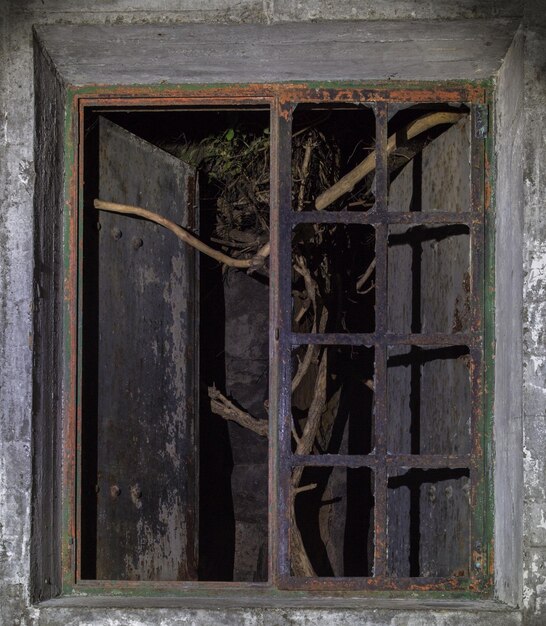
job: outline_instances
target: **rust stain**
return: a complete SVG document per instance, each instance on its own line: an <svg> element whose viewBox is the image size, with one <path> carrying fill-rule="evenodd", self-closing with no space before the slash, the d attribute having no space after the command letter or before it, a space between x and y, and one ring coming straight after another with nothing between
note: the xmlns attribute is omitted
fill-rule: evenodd
<svg viewBox="0 0 546 626"><path fill-rule="evenodd" d="M91 85L81 88L80 99L87 106L117 106L129 104L147 106L169 106L186 103L197 104L201 101L207 105L213 99L215 104L238 104L263 102L267 103L276 98L281 102L297 101L313 103L396 102L463 102L484 103L484 88L471 83L438 89L433 86L429 88L395 88L379 83L374 87L364 88L336 86L334 82L331 87L315 86L311 83L304 84L298 83L252 83L241 85L227 85L195 86L190 85L170 86L121 86Z"/></svg>
<svg viewBox="0 0 546 626"><path fill-rule="evenodd" d="M484 102L484 91L482 87L469 83L458 87L396 88L381 87L366 89L350 86L341 88L295 84L253 84L238 86L217 86L196 88L170 87L162 88L159 96L157 87L121 87L99 86L74 93L71 106L74 112L79 111L67 140L71 146L79 136L81 148L84 109L91 106L124 107L143 107L210 104L222 105L263 104L272 105L277 102L276 112L286 122L290 122L293 102L321 103L460 102ZM68 306L70 347L68 405L64 436L65 441L63 471L64 492L69 513L68 531L79 540L79 525L77 525L75 467L80 454L77 444L80 425L77 410L77 302L78 250L82 242L78 240L79 191L83 182L81 150L69 167L69 196L66 200L66 209L70 217L68 271L65 280L64 298ZM479 585L474 579L468 580L458 570L455 576L447 578L388 578L384 574L387 545L385 528L378 525L381 520L386 521L386 502L379 502L385 514L376 519L376 563L379 567L376 576L368 578L302 579L281 576L279 582L281 587L292 589L352 591L356 589L370 589L420 591L478 590ZM161 582L156 588L195 589L241 587L240 583L205 583L177 582L172 584ZM126 588L139 588L139 581L101 581L100 585L103 590L116 590ZM484 381L473 357L470 369L474 392L480 397ZM272 526L279 539L279 529L275 530L279 504L281 516L287 515L282 498L271 507ZM481 434L477 428L473 428L473 452L479 460L483 455ZM486 210L491 204L490 165L486 157L485 204ZM63 542L63 572L70 571L70 546ZM420 342L425 340L428 345L444 345L441 337L421 335ZM188 545L190 567L197 569L197 556ZM386 494L386 485L382 484L382 493L375 493L378 503ZM278 257L277 242L272 238L272 257ZM384 311L387 304L385 298L377 303L379 312ZM76 580L80 579L79 558L75 570ZM481 410L473 415L473 422L481 420ZM382 466L383 480L386 484L386 461ZM271 457L279 452L272 443ZM483 215L472 219L481 224ZM277 558L270 549L272 563ZM279 295L275 292L271 298L276 301ZM492 558L487 565L492 573ZM282 564L274 566L274 575ZM272 210L272 224L277 218ZM473 552L471 560L477 559L477 553ZM380 123L386 125L386 114ZM465 279L465 292L470 289ZM483 261L481 251L477 262ZM272 168L277 166L272 157ZM385 401L378 398L378 405ZM135 495L137 506L140 499ZM273 174L272 181L279 177ZM152 589L156 585L147 583Z"/></svg>
<svg viewBox="0 0 546 626"><path fill-rule="evenodd" d="M491 176L491 166L487 151L484 157L485 180L484 189L484 208L487 213L491 208L492 193Z"/></svg>
<svg viewBox="0 0 546 626"><path fill-rule="evenodd" d="M71 123L70 129L65 126L67 151L75 157L68 165L67 178L67 186L68 194L65 200L65 210L68 217L68 228L65 232L68 240L63 242L66 262L66 271L64 281L64 299L67 322L64 329L66 348L68 352L68 369L66 373L65 385L66 418L63 422L63 506L65 517L62 556L62 569L64 580L74 580L77 574L75 552L80 542L74 543L77 531L76 492L76 478L75 469L78 456L76 423L77 397L77 256L78 231L77 224L78 183L78 155L76 151L78 132L78 99L74 96L68 106Z"/></svg>

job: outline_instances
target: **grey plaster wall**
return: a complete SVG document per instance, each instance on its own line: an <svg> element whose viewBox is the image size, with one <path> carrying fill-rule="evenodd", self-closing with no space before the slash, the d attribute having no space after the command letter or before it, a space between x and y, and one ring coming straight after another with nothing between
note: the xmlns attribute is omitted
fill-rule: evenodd
<svg viewBox="0 0 546 626"><path fill-rule="evenodd" d="M546 623L546 345L546 194L544 186L546 107L546 12L543 0L444 0L419 2L415 0L333 2L329 0L211 0L206 3L190 0L107 0L97 3L68 0L0 0L0 475L0 625L105 624L302 624L351 624L452 626L474 622L501 626L523 623L533 626ZM85 602L65 607L32 605L30 600L31 560L31 502L33 463L31 428L33 393L32 389L34 232L33 204L35 168L47 166L34 160L34 114L32 24L50 23L96 23L269 22L290 20L466 18L519 16L524 12L525 24L520 45L524 69L523 117L514 120L522 145L523 201L518 193L510 210L514 213L514 238L507 236L497 253L498 260L507 248L512 251L505 272L514 271L514 282L505 284L506 299L513 289L514 301L509 304L515 334L522 333L522 354L512 354L514 375L497 382L510 408L503 407L505 417L514 420L513 442L503 452L513 460L516 473L520 461L523 465L523 487L514 480L515 501L523 498L523 561L518 560L519 546L497 546L498 557L513 565L514 582L510 580L499 594L502 600L520 603L524 612L499 610L495 605L444 605L431 608L415 603L369 604L363 608L251 608L251 602L246 609L219 608L219 603L200 608L149 608L127 609L123 602L113 609L85 607ZM519 394L521 390L523 425L523 445L518 447ZM516 73L506 71L502 81L517 81ZM517 186L517 159L509 168ZM516 317L519 301L523 310L521 328ZM509 509L517 526L518 507ZM520 252L523 259L523 273L518 280ZM519 87L512 89L512 97L518 97ZM518 252L519 226L522 246Z"/></svg>
<svg viewBox="0 0 546 626"><path fill-rule="evenodd" d="M524 67L525 119L524 143L525 151L523 163L524 183L523 263L524 275L523 308L523 449L525 482L524 497L524 528L523 605L529 624L537 625L546 623L546 373L546 203L545 180L546 143L546 13L543 1L533 1L526 4L526 50Z"/></svg>
<svg viewBox="0 0 546 626"><path fill-rule="evenodd" d="M495 520L496 537L505 537L503 542L495 541L495 568L498 598L516 605L521 601L522 573L521 569L522 547L523 465L521 455L513 452L522 448L522 326L521 322L523 289L522 247L523 237L523 144L524 122L523 57L524 39L521 30L515 37L498 77L496 107L496 133L498 137L495 153L497 161L496 212L496 285L495 304L496 332L494 430L496 461L495 486L496 511Z"/></svg>

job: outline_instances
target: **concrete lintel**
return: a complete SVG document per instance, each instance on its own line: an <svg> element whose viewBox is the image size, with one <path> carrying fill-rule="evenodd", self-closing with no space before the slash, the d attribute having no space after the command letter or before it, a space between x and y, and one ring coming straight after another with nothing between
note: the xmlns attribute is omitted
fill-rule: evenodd
<svg viewBox="0 0 546 626"><path fill-rule="evenodd" d="M486 80L497 72L514 36L519 21L512 19L442 20L397 21L260 24L100 25L46 25L34 27L36 34L64 81L71 85L221 83L257 83L303 81L443 80Z"/></svg>

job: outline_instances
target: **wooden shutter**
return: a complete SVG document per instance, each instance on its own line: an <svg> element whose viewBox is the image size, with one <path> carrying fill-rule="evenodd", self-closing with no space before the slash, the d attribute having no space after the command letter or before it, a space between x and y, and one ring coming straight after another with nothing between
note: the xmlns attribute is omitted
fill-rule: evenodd
<svg viewBox="0 0 546 626"><path fill-rule="evenodd" d="M197 404L198 400L196 256L194 250L158 225L134 217L102 212L98 239L97 298L98 351L97 362L97 579L190 580L197 578ZM185 227L196 229L196 174L193 168L101 116L99 134L99 197L104 200L141 206L157 212Z"/></svg>

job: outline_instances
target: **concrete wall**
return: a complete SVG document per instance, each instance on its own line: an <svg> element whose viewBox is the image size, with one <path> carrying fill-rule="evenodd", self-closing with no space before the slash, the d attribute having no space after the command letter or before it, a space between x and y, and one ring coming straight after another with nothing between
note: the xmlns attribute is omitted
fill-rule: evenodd
<svg viewBox="0 0 546 626"><path fill-rule="evenodd" d="M522 327L521 323L523 288L522 247L523 237L523 96L523 34L520 30L512 44L498 77L496 107L496 131L498 138L495 151L498 176L496 190L496 293L495 306L496 332L494 430L496 462L495 485L496 514L495 519L496 536L511 537L513 540L497 541L495 548L495 568L498 598L518 605L521 600L521 560L522 546L523 466L520 455L512 452L522 448L522 361L521 357Z"/></svg>
<svg viewBox="0 0 546 626"><path fill-rule="evenodd" d="M525 117L523 143L525 147L523 165L524 183L523 260L524 278L523 301L523 414L524 502L523 522L524 526L523 604L529 624L537 625L546 623L546 381L546 193L545 184L546 138L546 15L543 1L528 2L525 10L527 22L524 69Z"/></svg>
<svg viewBox="0 0 546 626"><path fill-rule="evenodd" d="M524 623L532 626L546 623L546 343L546 194L544 183L546 108L546 26L543 0L450 0L429 1L399 0L379 2L349 0L343 3L326 0L212 0L206 3L188 0L106 0L94 3L65 0L0 0L0 355L0 624L220 624L327 624L454 625L471 623L506 625ZM515 498L504 509L517 532L522 507L522 560L517 546L497 545L497 552L505 577L499 576L498 594L503 601L521 603L523 613L500 611L493 605L443 603L432 608L411 601L369 604L359 609L352 602L319 610L299 607L253 608L243 599L238 603L246 609L220 608L220 602L184 609L179 603L160 610L142 602L139 608L126 609L127 601L117 601L117 609L84 606L90 602L67 602L72 606L33 606L30 601L31 557L31 501L33 466L31 427L32 403L34 223L33 206L35 169L48 166L34 159L34 115L32 25L37 23L262 22L298 20L466 18L520 16L523 12L525 21L522 39L511 52L514 71L506 70L499 79L515 104L522 91L517 83L518 63L524 67L523 116L511 115L508 106L498 122L513 133L524 154L511 162L499 160L499 165L510 177L509 226L500 231L504 239L498 240L497 261L505 259L502 299L497 298L497 306L507 306L506 325L511 320L516 337L522 335L522 355L512 341L505 344L510 352L503 379L497 378L498 408L501 404L512 442L504 441L500 451L509 462ZM516 478L523 462L523 488ZM523 446L518 428L523 415ZM508 140L503 151L506 160L510 149ZM518 325L520 304L524 313ZM514 280L505 280L512 270ZM522 179L523 197L518 191Z"/></svg>

